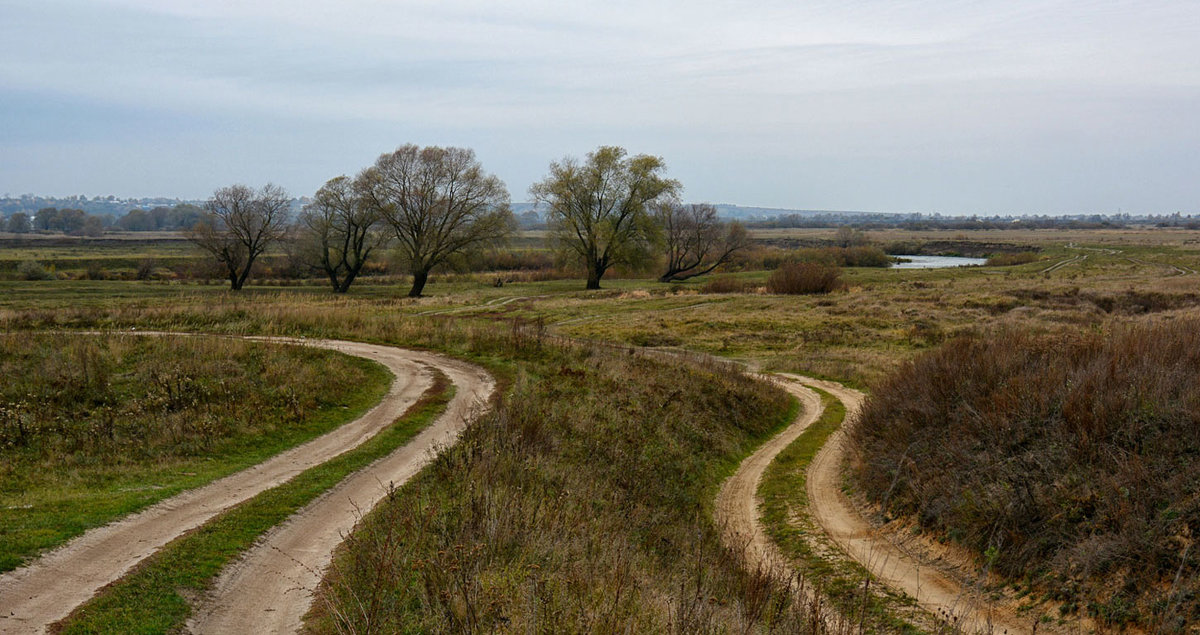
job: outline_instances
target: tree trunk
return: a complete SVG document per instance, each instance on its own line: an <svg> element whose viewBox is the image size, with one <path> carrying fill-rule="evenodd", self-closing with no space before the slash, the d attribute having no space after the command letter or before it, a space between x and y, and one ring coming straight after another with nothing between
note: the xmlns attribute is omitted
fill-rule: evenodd
<svg viewBox="0 0 1200 635"><path fill-rule="evenodd" d="M428 270L424 270L420 271L415 271L412 273L413 277L413 284L408 294L408 297L420 297L428 278Z"/></svg>
<svg viewBox="0 0 1200 635"><path fill-rule="evenodd" d="M591 290L600 289L600 283L601 273L590 267L589 270L586 285L586 289Z"/></svg>
<svg viewBox="0 0 1200 635"><path fill-rule="evenodd" d="M254 262L254 258L248 258L243 269L237 277L233 287L234 290L241 290L245 283L248 279Z"/></svg>
<svg viewBox="0 0 1200 635"><path fill-rule="evenodd" d="M236 291L241 290L242 286L237 270L234 266L229 266L228 269L231 286L231 290Z"/></svg>
<svg viewBox="0 0 1200 635"><path fill-rule="evenodd" d="M339 285L334 288L337 293L346 293L357 276L358 271L354 269L350 269L346 274Z"/></svg>

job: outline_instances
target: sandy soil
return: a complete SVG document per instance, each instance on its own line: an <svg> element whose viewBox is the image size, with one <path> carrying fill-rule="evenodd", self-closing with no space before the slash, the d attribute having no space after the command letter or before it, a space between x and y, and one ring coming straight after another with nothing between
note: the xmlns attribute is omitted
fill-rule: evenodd
<svg viewBox="0 0 1200 635"><path fill-rule="evenodd" d="M444 414L410 442L390 455L355 473L271 531L237 562L222 572L210 593L186 627L191 633L294 633L300 629L303 616L312 604L313 594L332 558L333 551L360 518L386 495L389 486L400 486L433 459L438 448L453 443L469 419L485 408L496 384L485 370L473 365L428 353L405 353L414 361L436 367L448 375L458 389Z"/></svg>
<svg viewBox="0 0 1200 635"><path fill-rule="evenodd" d="M383 401L361 418L262 463L199 488L179 494L138 513L90 531L25 566L0 576L0 633L37 633L69 614L102 587L124 575L130 568L182 533L194 529L221 512L312 467L364 442L404 413L433 383L428 366L446 367L447 374L463 373L461 367L446 358L384 346L325 340L296 340L284 338L255 338L286 343L302 343L365 357L386 365L397 377ZM459 391L468 395L486 389L488 382L460 385Z"/></svg>
<svg viewBox="0 0 1200 635"><path fill-rule="evenodd" d="M822 409L820 397L813 391L792 381L783 386L800 400L802 408L796 420L780 433L762 445L741 463L735 473L725 481L716 499L715 512L716 523L722 528L722 538L728 548L743 551L749 566L765 571L786 584L795 582L795 573L792 565L766 533L759 517L760 500L757 491L765 470L779 453L793 442L820 416Z"/></svg>
<svg viewBox="0 0 1200 635"><path fill-rule="evenodd" d="M862 393L832 382L785 374L786 379L825 390L843 402L847 410L846 424L832 435L810 465L807 483L811 514L826 533L843 551L866 567L879 581L916 599L922 608L946 621L952 621L964 633L1033 633L1035 628L1034 618L1017 616L1009 607L986 602L973 591L932 563L924 563L877 531L858 512L841 488L841 469L846 453L845 427L851 425L864 400ZM1055 632L1046 625L1038 625L1037 631Z"/></svg>

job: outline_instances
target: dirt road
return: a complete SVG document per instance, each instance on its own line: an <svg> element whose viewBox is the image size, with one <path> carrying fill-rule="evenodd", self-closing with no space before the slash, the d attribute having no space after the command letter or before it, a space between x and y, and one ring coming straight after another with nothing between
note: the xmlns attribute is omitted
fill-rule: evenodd
<svg viewBox="0 0 1200 635"><path fill-rule="evenodd" d="M284 343L300 343L344 352L381 362L397 377L384 399L361 418L262 463L199 488L179 494L138 513L90 531L28 565L0 576L0 633L36 633L67 615L102 587L122 576L133 566L177 536L200 525L221 512L312 467L364 442L404 413L432 384L431 365L466 382L457 386L462 395L490 393L491 379L463 372L461 363L444 357L384 346L328 340L297 340L286 338L253 338Z"/></svg>
<svg viewBox="0 0 1200 635"><path fill-rule="evenodd" d="M759 518L757 490L766 469L779 453L793 442L820 416L822 409L820 397L813 391L792 381L783 386L801 401L801 410L795 421L784 430L761 446L741 463L736 471L723 485L716 500L715 515L717 523L723 530L723 540L730 549L742 550L749 565L770 573L784 583L791 582L794 573L792 565L766 533Z"/></svg>
<svg viewBox="0 0 1200 635"><path fill-rule="evenodd" d="M334 549L352 529L360 514L370 510L387 492L389 484L400 486L432 460L437 447L453 443L469 419L485 407L494 387L494 381L482 368L431 354L408 353L410 359L439 368L457 385L457 392L444 413L432 424L402 448L349 477L270 532L237 562L221 573L213 590L188 624L188 631L194 633L293 633L299 630L302 618L311 605L313 594L331 560Z"/></svg>
<svg viewBox="0 0 1200 635"><path fill-rule="evenodd" d="M951 618L963 633L1033 633L1034 617L1021 618L1013 612L984 601L978 595L935 567L923 564L908 552L881 535L858 513L841 488L841 467L846 455L845 427L851 425L864 400L864 393L844 387L840 384L801 376L784 374L784 378L798 384L817 387L830 393L843 402L847 409L846 423L832 435L810 465L807 482L810 513L827 534L843 551L866 567L877 580L916 599L922 608L943 619ZM1037 630L1053 631L1044 625Z"/></svg>

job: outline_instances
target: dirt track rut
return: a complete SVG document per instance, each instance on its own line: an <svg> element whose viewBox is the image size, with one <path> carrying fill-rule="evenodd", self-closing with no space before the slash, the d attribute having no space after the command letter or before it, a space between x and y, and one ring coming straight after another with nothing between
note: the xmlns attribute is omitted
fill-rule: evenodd
<svg viewBox="0 0 1200 635"><path fill-rule="evenodd" d="M722 529L724 542L730 548L743 551L748 564L769 573L785 584L792 582L793 566L767 534L759 518L757 490L766 469L779 453L799 437L820 415L822 411L820 397L812 390L790 382L784 387L800 400L802 409L796 419L784 430L763 444L740 464L737 470L723 485L716 500L715 513L717 523Z"/></svg>
<svg viewBox="0 0 1200 635"><path fill-rule="evenodd" d="M172 539L200 525L225 510L308 469L366 441L403 414L432 384L431 366L467 382L458 386L458 393L469 396L491 393L491 378L474 368L474 375L463 368L469 365L436 355L385 346L330 340L300 340L289 338L249 338L272 342L310 345L368 358L386 366L397 378L382 401L360 418L259 464L199 488L182 493L135 514L90 531L19 569L0 575L0 634L44 632L47 626L65 617L75 608ZM423 435L417 439L433 443L446 440ZM419 449L418 455L428 451L428 447Z"/></svg>
<svg viewBox="0 0 1200 635"><path fill-rule="evenodd" d="M439 368L458 388L445 413L404 447L347 478L270 532L236 563L221 573L212 592L188 625L188 631L194 633L293 633L299 630L302 618L311 605L313 594L331 560L333 551L355 524L361 514L369 510L385 496L391 483L399 487L433 459L436 448L453 443L469 419L485 407L495 385L491 377L480 367L431 354L409 353L412 359Z"/></svg>
<svg viewBox="0 0 1200 635"><path fill-rule="evenodd" d="M1034 625L1033 619L1022 619L1011 612L981 599L977 594L934 566L926 565L879 533L858 513L841 488L841 468L847 452L845 430L860 410L865 397L862 393L837 383L796 375L782 374L790 382L820 388L842 401L847 411L845 424L830 436L809 467L807 489L811 514L826 533L845 553L866 567L877 580L914 598L927 611L942 618L953 616L956 626L966 633L1032 633Z"/></svg>

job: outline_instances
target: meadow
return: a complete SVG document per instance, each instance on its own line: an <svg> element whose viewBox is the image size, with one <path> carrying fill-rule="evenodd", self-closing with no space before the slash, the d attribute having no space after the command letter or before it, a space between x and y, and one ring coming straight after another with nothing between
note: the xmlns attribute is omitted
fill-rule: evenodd
<svg viewBox="0 0 1200 635"><path fill-rule="evenodd" d="M41 552L89 529L250 465L356 417L383 395L391 375L376 364L328 351L212 338L84 335L60 333L8 334L0 336L0 484L0 571L10 570Z"/></svg>
<svg viewBox="0 0 1200 635"><path fill-rule="evenodd" d="M1036 252L1036 259L1017 264L930 270L845 267L833 291L800 296L769 293L772 272L742 261L722 273L667 285L634 270L605 280L600 291L584 291L581 278L517 270L436 272L422 298L405 298L402 276L382 271L336 297L320 281L261 278L239 293L184 278L153 280L0 280L0 324L6 332L140 328L218 333L336 337L437 350L485 364L507 385L500 407L470 427L464 437L415 482L394 492L343 546L309 626L319 632L363 632L405 627L415 632L499 629L710 632L821 630L809 610L767 577L750 572L717 541L709 505L721 480L754 446L785 423L789 401L753 379L752 372L797 372L880 392L936 351L999 333L1017 333L1034 341L1118 332L1142 323L1174 322L1196 314L1200 299L1200 231L1110 230L868 231L874 244L961 253ZM834 230L759 230L763 252L820 248L834 240ZM1075 593L1076 612L1095 614L1111 627L1144 624L1150 612L1116 614L1102 595L1092 608ZM797 447L771 475L766 497L786 495L789 473L801 468L814 448ZM820 556L798 543L792 550L805 577L822 576ZM970 543L973 529L925 523L934 536ZM866 499L876 495L884 474L852 484ZM785 543L794 532L776 510L771 534ZM887 618L856 626L888 633ZM1024 586L1026 573L1014 566L1004 572ZM895 513L917 513L901 498ZM1023 554L1007 541L1004 556ZM725 367L698 352L736 363ZM523 248L540 250L532 234Z"/></svg>

